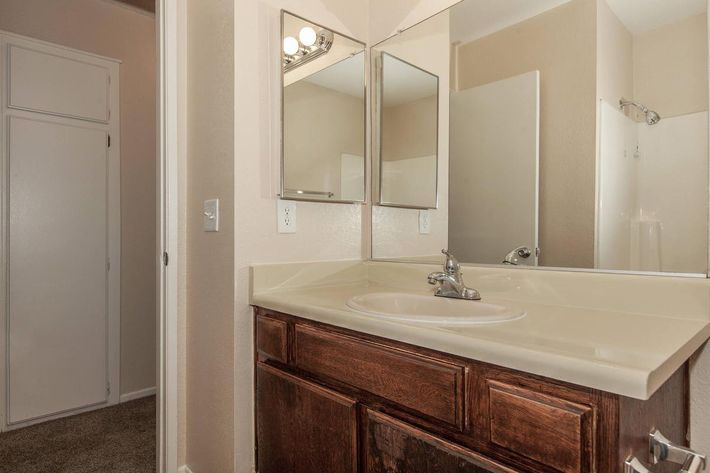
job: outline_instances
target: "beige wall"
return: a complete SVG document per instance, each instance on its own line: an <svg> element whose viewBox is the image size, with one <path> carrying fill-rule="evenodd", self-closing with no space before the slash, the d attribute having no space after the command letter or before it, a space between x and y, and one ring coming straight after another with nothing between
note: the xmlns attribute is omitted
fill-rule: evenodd
<svg viewBox="0 0 710 473"><path fill-rule="evenodd" d="M458 83L461 90L539 69L541 74L540 161L540 228L541 264L546 266L593 267L594 255L596 125L596 0L574 0L524 22L462 46L457 49Z"/></svg>
<svg viewBox="0 0 710 473"><path fill-rule="evenodd" d="M252 313L249 303L249 266L254 263L325 260L360 259L363 243L361 227L363 205L339 204L297 203L297 234L278 234L276 222L276 199L279 181L279 154L280 62L273 60L280 55L279 16L282 8L360 40L367 41L367 8L360 3L347 0L236 0L235 7L235 44L249 44L253 47L235 49L235 166L234 175L236 232L235 239L236 302L234 328L234 375L231 380L235 389L235 440L236 472L252 473L254 464L253 411L253 366ZM218 349L211 356L228 355Z"/></svg>
<svg viewBox="0 0 710 473"><path fill-rule="evenodd" d="M287 126L284 138L285 160L285 171L284 188L333 192L335 200L341 198L341 155L345 153L363 157L365 150L365 106L364 95L359 98L305 81L300 81L284 88L284 122Z"/></svg>
<svg viewBox="0 0 710 473"><path fill-rule="evenodd" d="M634 36L633 52L634 98L666 118L707 110L708 104L708 35L707 14L702 14Z"/></svg>
<svg viewBox="0 0 710 473"><path fill-rule="evenodd" d="M121 157L122 270L121 279L121 393L128 393L155 386L156 360L156 167L155 37L154 16L111 2L95 0L3 0L0 3L0 29L42 40L114 58L120 59Z"/></svg>
<svg viewBox="0 0 710 473"><path fill-rule="evenodd" d="M388 161L436 155L437 151L437 95L432 96L395 106L388 107L383 110L382 160Z"/></svg>
<svg viewBox="0 0 710 473"><path fill-rule="evenodd" d="M597 91L598 97L614 105L623 97L630 100L634 94L633 59L633 38L631 34L613 12L605 0L598 0L597 17Z"/></svg>
<svg viewBox="0 0 710 473"><path fill-rule="evenodd" d="M186 462L195 473L232 472L234 465L234 263L234 6L232 0L188 0L187 5L187 214L186 218L187 254L186 391ZM212 198L220 198L220 232L208 233L202 230L202 201Z"/></svg>

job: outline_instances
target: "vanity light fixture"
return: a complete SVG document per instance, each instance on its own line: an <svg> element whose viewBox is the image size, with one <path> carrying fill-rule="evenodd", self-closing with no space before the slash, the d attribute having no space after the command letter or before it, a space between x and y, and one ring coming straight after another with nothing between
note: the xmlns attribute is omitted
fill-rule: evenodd
<svg viewBox="0 0 710 473"><path fill-rule="evenodd" d="M299 39L302 44L307 47L313 46L317 40L317 35L315 30L311 27L308 26L301 29L299 33Z"/></svg>
<svg viewBox="0 0 710 473"><path fill-rule="evenodd" d="M300 45L297 39L291 36L289 36L283 39L283 50L286 56L293 56L297 54L300 50Z"/></svg>
<svg viewBox="0 0 710 473"><path fill-rule="evenodd" d="M334 38L334 34L328 30L322 29L318 32L310 26L306 26L300 30L298 39L288 35L283 41L283 63L284 71L287 72L313 60L329 52L333 44Z"/></svg>

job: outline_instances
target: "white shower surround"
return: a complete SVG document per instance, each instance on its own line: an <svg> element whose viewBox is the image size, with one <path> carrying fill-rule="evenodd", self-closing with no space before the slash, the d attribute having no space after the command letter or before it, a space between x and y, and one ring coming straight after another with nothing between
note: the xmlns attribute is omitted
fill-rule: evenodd
<svg viewBox="0 0 710 473"><path fill-rule="evenodd" d="M702 112L666 118L654 126L634 122L619 111L617 107L602 101L601 107L600 158L598 173L599 185L596 250L596 266L603 269L660 271L678 273L705 273L707 263L707 223L706 208L708 199L707 178L708 169L707 112Z"/></svg>

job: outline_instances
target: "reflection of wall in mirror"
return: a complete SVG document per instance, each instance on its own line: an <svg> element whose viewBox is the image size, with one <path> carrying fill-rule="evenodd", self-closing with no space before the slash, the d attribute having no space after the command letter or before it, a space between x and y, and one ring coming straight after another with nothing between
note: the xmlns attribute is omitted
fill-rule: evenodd
<svg viewBox="0 0 710 473"><path fill-rule="evenodd" d="M411 205L427 206L432 201L426 196L436 196L434 177L436 173L436 155L386 161L382 162L382 190L381 198L383 202L392 203L400 203L405 202ZM426 200L420 202L423 195Z"/></svg>
<svg viewBox="0 0 710 473"><path fill-rule="evenodd" d="M443 99L439 101L438 162L438 209L430 211L431 229L429 234L419 234L418 210L376 206L372 210L372 253L374 258L410 258L416 256L436 256L437 261L441 259L440 252L448 243L448 163L449 105L448 100L450 73L449 51L450 47L449 24L449 12L445 11L412 29L406 30L376 48L380 51L384 51L434 74L439 77L439 95Z"/></svg>
<svg viewBox="0 0 710 473"><path fill-rule="evenodd" d="M381 201L385 203L404 204L420 207L432 207L436 204L437 149L437 99L435 95L421 99L384 108L382 122L388 125L383 127L382 146L382 168Z"/></svg>
<svg viewBox="0 0 710 473"><path fill-rule="evenodd" d="M305 81L301 81L284 88L284 188L334 193L335 200L341 199L341 154L364 156L364 101L362 96L357 97ZM362 200L363 184L358 200Z"/></svg>
<svg viewBox="0 0 710 473"><path fill-rule="evenodd" d="M694 15L660 26L630 31L605 0L600 0L598 22L598 92L600 107L596 267L606 269L704 273L707 268L707 186L708 158L707 75L707 17L705 13ZM643 121L643 115L632 109L623 114L617 109L620 97L633 98L659 113L663 119L651 127Z"/></svg>
<svg viewBox="0 0 710 473"><path fill-rule="evenodd" d="M454 51L458 90L479 86L535 70L540 70L540 111L540 246L542 250L540 264L547 266L578 267L594 267L594 233L596 130L595 30L596 0L574 0L519 23L473 41L457 45Z"/></svg>

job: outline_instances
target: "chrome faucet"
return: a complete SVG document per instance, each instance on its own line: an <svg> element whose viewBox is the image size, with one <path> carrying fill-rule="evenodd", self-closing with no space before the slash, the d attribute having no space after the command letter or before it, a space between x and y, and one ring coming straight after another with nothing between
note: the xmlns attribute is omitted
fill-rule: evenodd
<svg viewBox="0 0 710 473"><path fill-rule="evenodd" d="M446 259L443 272L433 272L428 275L428 282L432 285L440 284L435 294L436 296L469 300L481 300L481 294L475 289L466 287L461 270L461 266L453 255L447 250L443 248L442 254L446 255Z"/></svg>
<svg viewBox="0 0 710 473"><path fill-rule="evenodd" d="M509 265L520 265L520 259L527 259L532 255L532 251L528 247L523 246L516 248L506 255L502 263Z"/></svg>

